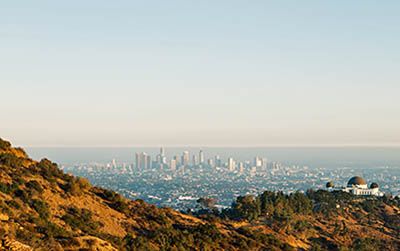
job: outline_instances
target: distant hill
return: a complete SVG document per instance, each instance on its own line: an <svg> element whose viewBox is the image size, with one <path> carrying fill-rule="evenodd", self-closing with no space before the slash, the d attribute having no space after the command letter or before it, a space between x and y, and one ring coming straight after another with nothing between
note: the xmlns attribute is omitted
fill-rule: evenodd
<svg viewBox="0 0 400 251"><path fill-rule="evenodd" d="M29 158L22 148L13 148L9 142L0 139L0 250L400 250L400 221L399 198L361 198L342 193L330 193L326 191L308 191L307 194L296 193L289 195L267 191L257 197L251 196L239 197L232 207L221 212L215 209L209 199L198 200L204 208L188 215L168 208L159 208L139 200L129 200L112 191L92 186L86 179L76 177L63 173L56 164L46 159L36 161Z"/></svg>

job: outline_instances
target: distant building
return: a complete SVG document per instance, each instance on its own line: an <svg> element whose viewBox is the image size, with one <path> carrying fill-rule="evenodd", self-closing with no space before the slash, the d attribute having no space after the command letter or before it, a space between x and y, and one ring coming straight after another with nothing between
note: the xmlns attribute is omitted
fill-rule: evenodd
<svg viewBox="0 0 400 251"><path fill-rule="evenodd" d="M166 164L167 162L166 163L165 151L163 147L160 148L160 152L156 157L156 161L158 165L162 167L162 166Z"/></svg>
<svg viewBox="0 0 400 251"><path fill-rule="evenodd" d="M151 159L151 157L144 152L140 153L136 153L136 160L135 165L136 163L136 168L143 169L150 169L152 164Z"/></svg>
<svg viewBox="0 0 400 251"><path fill-rule="evenodd" d="M238 166L239 172L240 173L242 174L244 171L244 163L243 162L239 162Z"/></svg>
<svg viewBox="0 0 400 251"><path fill-rule="evenodd" d="M215 166L217 167L221 167L222 166L222 162L219 155L216 155L215 158Z"/></svg>
<svg viewBox="0 0 400 251"><path fill-rule="evenodd" d="M181 158L181 164L184 166L188 166L190 161L190 156L188 151L184 151Z"/></svg>
<svg viewBox="0 0 400 251"><path fill-rule="evenodd" d="M257 156L257 157L254 158L254 166L258 168L262 167L262 158L261 158Z"/></svg>
<svg viewBox="0 0 400 251"><path fill-rule="evenodd" d="M212 158L211 158L209 159L208 160L208 164L210 167L214 167L214 162Z"/></svg>
<svg viewBox="0 0 400 251"><path fill-rule="evenodd" d="M199 164L204 164L204 160L205 162L204 158L204 154L202 150L200 150L199 153Z"/></svg>
<svg viewBox="0 0 400 251"><path fill-rule="evenodd" d="M358 176L353 176L348 182L346 187L335 188L332 182L327 182L326 186L329 190L338 191L342 191L350 193L354 195L363 196L381 196L385 195L383 193L379 191L379 185L376 183L371 183L369 187L368 187L367 183L363 178Z"/></svg>
<svg viewBox="0 0 400 251"><path fill-rule="evenodd" d="M180 164L180 160L179 156L175 155L173 158L176 162L177 168Z"/></svg>
<svg viewBox="0 0 400 251"><path fill-rule="evenodd" d="M234 162L233 158L228 158L228 170L232 172L233 171L235 170L235 160Z"/></svg>
<svg viewBox="0 0 400 251"><path fill-rule="evenodd" d="M195 155L193 155L192 158L192 164L193 166L197 166L198 164L197 156Z"/></svg>
<svg viewBox="0 0 400 251"><path fill-rule="evenodd" d="M170 164L170 169L173 171L175 171L177 167L177 160L175 159L171 159Z"/></svg>

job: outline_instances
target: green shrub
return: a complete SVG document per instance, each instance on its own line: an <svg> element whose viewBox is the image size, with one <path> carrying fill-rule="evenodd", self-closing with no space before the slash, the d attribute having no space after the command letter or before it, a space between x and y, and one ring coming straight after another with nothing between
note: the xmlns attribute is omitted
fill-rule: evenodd
<svg viewBox="0 0 400 251"><path fill-rule="evenodd" d="M65 215L63 215L61 219L69 225L74 229L79 229L83 231L88 233L92 233L96 230L101 226L101 223L97 222L92 219L92 212L89 210L85 209L81 209L74 207L68 207Z"/></svg>
<svg viewBox="0 0 400 251"><path fill-rule="evenodd" d="M6 150L11 148L11 143L0 138L0 149L2 150Z"/></svg>
<svg viewBox="0 0 400 251"><path fill-rule="evenodd" d="M7 205L15 209L20 209L21 207L21 206L17 201L13 200L7 200L6 203Z"/></svg>
<svg viewBox="0 0 400 251"><path fill-rule="evenodd" d="M6 166L9 166L13 168L17 168L21 166L22 166L22 160L23 159L19 158L13 154L9 153L0 153L0 164L2 164Z"/></svg>
<svg viewBox="0 0 400 251"><path fill-rule="evenodd" d="M52 182L54 182L56 178L64 179L68 179L68 175L64 174L64 172L60 169L58 168L57 164L54 163L47 159L42 159L36 166L36 168L41 175L46 179Z"/></svg>
<svg viewBox="0 0 400 251"><path fill-rule="evenodd" d="M352 246L353 250L362 251L373 251L384 250L385 248L380 240L376 239L368 238L359 238L361 239L357 239L354 241Z"/></svg>
<svg viewBox="0 0 400 251"><path fill-rule="evenodd" d="M15 190L14 195L22 200L23 202L28 203L30 199L30 197L28 193L24 190L20 189L16 189L18 190Z"/></svg>
<svg viewBox="0 0 400 251"><path fill-rule="evenodd" d="M48 219L50 215L50 213L49 208L47 203L43 201L36 199L32 199L30 203L30 206L35 209L38 214L39 214L40 218L44 219Z"/></svg>
<svg viewBox="0 0 400 251"><path fill-rule="evenodd" d="M84 178L77 177L70 180L63 186L64 191L66 191L66 192L76 196L81 195L85 192L88 191L91 186L88 180Z"/></svg>
<svg viewBox="0 0 400 251"><path fill-rule="evenodd" d="M65 228L60 227L57 225L51 222L47 221L42 221L36 227L36 231L39 233L43 234L47 237L54 238L52 237L61 238L67 238L72 236L72 234L64 229Z"/></svg>
<svg viewBox="0 0 400 251"><path fill-rule="evenodd" d="M35 180L33 180L28 182L25 185L27 188L36 192L41 193L43 192L43 187Z"/></svg>

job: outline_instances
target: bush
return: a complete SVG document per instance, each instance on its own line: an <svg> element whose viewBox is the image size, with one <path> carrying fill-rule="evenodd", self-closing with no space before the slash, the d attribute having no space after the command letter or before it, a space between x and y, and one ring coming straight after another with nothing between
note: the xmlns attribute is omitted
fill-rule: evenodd
<svg viewBox="0 0 400 251"><path fill-rule="evenodd" d="M35 180L34 180L27 182L25 185L27 188L36 192L41 193L43 192L43 189L41 185Z"/></svg>
<svg viewBox="0 0 400 251"><path fill-rule="evenodd" d="M87 179L78 177L79 178L74 178L68 181L63 188L66 192L76 196L81 195L89 189L91 185Z"/></svg>
<svg viewBox="0 0 400 251"><path fill-rule="evenodd" d="M47 159L42 159L36 166L36 167L41 175L46 179L52 182L56 181L55 180L55 178L66 179L67 179L67 175L61 170L58 168L57 164L54 163Z"/></svg>
<svg viewBox="0 0 400 251"><path fill-rule="evenodd" d="M29 194L24 190L19 189L15 191L14 194L15 196L19 198L24 202L26 203L29 202L30 198Z"/></svg>
<svg viewBox="0 0 400 251"><path fill-rule="evenodd" d="M384 250L385 248L382 244L380 240L368 238L361 239L360 237L360 239L356 239L353 243L353 247L352 245L353 250L362 251L371 251Z"/></svg>
<svg viewBox="0 0 400 251"><path fill-rule="evenodd" d="M50 210L49 212L48 204L45 202L40 200L34 199L30 201L30 206L35 209L38 214L39 214L40 218L44 219L48 219L50 215Z"/></svg>
<svg viewBox="0 0 400 251"><path fill-rule="evenodd" d="M79 229L83 231L83 232L92 233L96 230L101 226L101 223L92 220L92 212L89 210L85 209L81 209L74 207L68 207L65 215L63 215L61 219L69 225L74 229Z"/></svg>
<svg viewBox="0 0 400 251"><path fill-rule="evenodd" d="M11 148L11 143L0 138L0 149L2 150L6 150Z"/></svg>
<svg viewBox="0 0 400 251"><path fill-rule="evenodd" d="M4 183L0 183L0 191L6 194L11 194L15 192L19 187L20 186L16 183L12 183L11 185L9 184Z"/></svg>
<svg viewBox="0 0 400 251"><path fill-rule="evenodd" d="M17 201L13 200L9 200L5 202L7 203L6 204L9 206L10 206L15 209L20 209L21 207L21 206Z"/></svg>
<svg viewBox="0 0 400 251"><path fill-rule="evenodd" d="M71 237L72 235L63 228L53 223L48 221L44 221L36 227L36 231L39 233L43 234L47 237L54 238L52 237L62 238Z"/></svg>
<svg viewBox="0 0 400 251"><path fill-rule="evenodd" d="M23 162L21 158L19 158L13 154L9 153L0 153L0 164L2 164L6 166L9 166L13 168L17 168L21 166Z"/></svg>

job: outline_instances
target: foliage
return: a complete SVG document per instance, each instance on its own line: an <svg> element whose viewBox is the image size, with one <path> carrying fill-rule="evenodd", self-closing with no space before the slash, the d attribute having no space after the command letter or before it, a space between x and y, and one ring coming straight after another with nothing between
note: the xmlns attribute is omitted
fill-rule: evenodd
<svg viewBox="0 0 400 251"><path fill-rule="evenodd" d="M100 227L102 225L98 222L93 220L92 217L92 212L89 210L85 209L81 209L74 207L70 207L66 209L66 214L65 214L60 218L74 229L79 229L85 232L92 233Z"/></svg>
<svg viewBox="0 0 400 251"><path fill-rule="evenodd" d="M113 191L104 189L96 188L92 190L99 196L105 200L107 200L110 207L120 212L124 213L129 214L129 208L128 204L123 197L119 194Z"/></svg>
<svg viewBox="0 0 400 251"><path fill-rule="evenodd" d="M58 168L57 164L54 163L47 159L43 159L38 163L36 165L36 170L47 180L54 183L57 178L65 180L69 180L71 178L70 176L65 174L62 170Z"/></svg>
<svg viewBox="0 0 400 251"><path fill-rule="evenodd" d="M292 215L297 214L307 215L312 213L312 201L307 196L300 192L296 192L289 195L286 195L281 192L273 192L267 191L256 197L250 195L238 197L230 209L224 210L222 214L234 219L245 219L250 221L255 220L260 217L264 217L273 219L282 220L289 219Z"/></svg>
<svg viewBox="0 0 400 251"><path fill-rule="evenodd" d="M44 219L48 219L50 215L50 213L49 208L47 203L43 201L36 199L32 199L30 203L30 206L35 209L38 214L39 214L40 218Z"/></svg>
<svg viewBox="0 0 400 251"><path fill-rule="evenodd" d="M373 251L384 250L385 248L385 247L380 240L376 239L368 238L358 238L360 239L356 239L353 243L352 249L354 250L361 251Z"/></svg>
<svg viewBox="0 0 400 251"><path fill-rule="evenodd" d="M205 198L201 197L203 198L199 198L196 202L200 204L203 207L209 209L213 209L215 206L215 202L216 204L217 200L213 198Z"/></svg>
<svg viewBox="0 0 400 251"><path fill-rule="evenodd" d="M17 168L23 165L23 159L18 157L11 153L0 153L0 164L11 167L12 168Z"/></svg>
<svg viewBox="0 0 400 251"><path fill-rule="evenodd" d="M77 178L73 178L68 181L67 182L63 187L64 190L72 195L76 196L81 195L87 191L88 191L91 186L89 181L87 179L78 177Z"/></svg>
<svg viewBox="0 0 400 251"><path fill-rule="evenodd" d="M2 139L1 137L0 139L0 150L6 150L10 148L11 148L11 143Z"/></svg>
<svg viewBox="0 0 400 251"><path fill-rule="evenodd" d="M15 192L19 187L19 184L14 182L12 184L0 183L0 191L7 194L11 194Z"/></svg>
<svg viewBox="0 0 400 251"><path fill-rule="evenodd" d="M42 193L44 191L42 186L35 180L33 180L28 182L24 185L31 191L31 194L36 193Z"/></svg>

